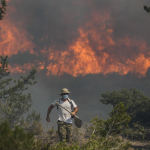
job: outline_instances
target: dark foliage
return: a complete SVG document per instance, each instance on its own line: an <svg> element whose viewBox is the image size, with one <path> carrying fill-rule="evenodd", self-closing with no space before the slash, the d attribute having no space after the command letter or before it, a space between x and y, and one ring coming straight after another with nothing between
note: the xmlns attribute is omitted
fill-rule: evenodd
<svg viewBox="0 0 150 150"><path fill-rule="evenodd" d="M93 118L91 121L92 125L93 123L92 128L93 130L96 135L99 135L103 137L106 137L110 135L113 136L120 134L125 129L128 127L128 124L131 118L127 113L123 103L119 103L119 104L115 106L111 112L109 114L110 118L109 119L105 121L102 119L98 120L98 117Z"/></svg>
<svg viewBox="0 0 150 150"><path fill-rule="evenodd" d="M7 122L3 122L0 126L0 150L25 150L29 149L27 150L32 150L34 146L34 139L32 134L30 133L24 133L26 132L22 131L24 130L18 127L14 127L16 128L13 130L10 128L8 123Z"/></svg>
<svg viewBox="0 0 150 150"><path fill-rule="evenodd" d="M148 7L144 5L145 6L143 6L145 11L148 13L150 13L150 7Z"/></svg>
<svg viewBox="0 0 150 150"><path fill-rule="evenodd" d="M31 106L32 102L30 93L26 95L27 94L23 94L24 91L28 89L29 88L25 86L28 85L33 85L38 82L33 82L31 81L35 79L35 73L37 72L35 68L32 68L29 75L25 76L27 77L20 76L20 77L21 78L16 81L15 79L14 82L15 85L11 87L10 86L7 88L8 85L10 85L10 81L12 81L12 78L10 78L2 80L2 79L10 74L10 72L8 72L8 64L9 62L7 60L8 56L5 57L1 56L0 55L1 60L0 61L1 64L0 69L0 92L1 106L0 104L1 109L0 109L1 121L7 120L12 128L17 124L18 126L22 116L29 111L29 109Z"/></svg>
<svg viewBox="0 0 150 150"><path fill-rule="evenodd" d="M6 15L6 5L7 7L6 2L5 0L1 0L2 7L1 5L0 10L0 20L2 20L4 16L5 13Z"/></svg>
<svg viewBox="0 0 150 150"><path fill-rule="evenodd" d="M102 97L101 97L100 101L104 104L110 104L114 106L115 106L121 102L124 104L127 109L127 113L131 116L130 126L132 126L132 124L137 122L141 125L145 126L150 126L150 119L149 121L150 115L150 98L145 96L141 92L134 88L129 89L131 90L124 89L120 91L106 92L101 94Z"/></svg>

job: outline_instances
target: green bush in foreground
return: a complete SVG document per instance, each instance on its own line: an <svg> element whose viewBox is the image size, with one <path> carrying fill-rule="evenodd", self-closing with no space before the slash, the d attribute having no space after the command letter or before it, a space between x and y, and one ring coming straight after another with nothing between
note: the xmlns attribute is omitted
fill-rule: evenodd
<svg viewBox="0 0 150 150"><path fill-rule="evenodd" d="M34 147L34 139L32 134L30 133L25 133L22 128L20 128L16 126L14 130L13 130L10 128L8 123L7 122L3 122L0 126L0 150L32 150Z"/></svg>
<svg viewBox="0 0 150 150"><path fill-rule="evenodd" d="M78 142L74 143L71 145L67 147L66 148L66 143L59 143L55 146L47 148L47 150L114 150L112 149L121 150L128 150L131 145L130 143L122 140L118 138L110 137L106 139L107 138L101 137L97 137L94 135L92 135L92 136L87 143L86 143L81 146L79 146Z"/></svg>

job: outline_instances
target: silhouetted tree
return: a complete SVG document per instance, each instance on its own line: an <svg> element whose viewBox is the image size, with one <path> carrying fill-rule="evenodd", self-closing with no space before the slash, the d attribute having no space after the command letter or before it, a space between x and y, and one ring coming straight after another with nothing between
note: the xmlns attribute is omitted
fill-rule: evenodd
<svg viewBox="0 0 150 150"><path fill-rule="evenodd" d="M140 122L138 123L144 126L150 126L150 119L149 121L150 115L150 98L145 96L141 92L134 88L129 89L131 90L124 89L120 91L106 92L101 94L102 98L101 96L100 101L104 104L110 104L114 106L114 107L121 102L124 104L127 109L127 113L131 116L130 126L133 123Z"/></svg>
<svg viewBox="0 0 150 150"><path fill-rule="evenodd" d="M150 13L150 7L148 7L144 5L145 6L143 6L145 11L148 13Z"/></svg>
<svg viewBox="0 0 150 150"><path fill-rule="evenodd" d="M5 58L2 56L0 56L1 60L0 61L1 66L0 67L0 94L1 106L0 110L1 116L1 122L5 120L7 120L9 123L11 128L13 128L17 123L18 125L23 115L28 112L30 107L31 107L32 102L31 98L31 94L29 92L27 95L22 93L29 88L24 86L29 85L34 85L36 82L37 81L33 82L31 81L35 79L35 73L37 72L35 68L32 68L29 75L25 76L27 77L20 76L20 79L16 80L14 80L15 85L11 87L7 88L6 87L11 84L10 83L12 80L12 78L10 78L2 80L2 78L7 76L11 73L7 71L8 69L8 64L9 62L7 60L8 56L5 57Z"/></svg>
<svg viewBox="0 0 150 150"><path fill-rule="evenodd" d="M2 20L4 16L5 13L6 15L6 5L7 7L6 2L5 0L1 0L1 4L2 6L0 8L0 20Z"/></svg>

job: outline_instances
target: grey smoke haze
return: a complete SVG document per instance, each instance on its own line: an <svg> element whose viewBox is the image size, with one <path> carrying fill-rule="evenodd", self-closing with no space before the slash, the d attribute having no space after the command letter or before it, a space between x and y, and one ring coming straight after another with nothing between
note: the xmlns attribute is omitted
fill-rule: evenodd
<svg viewBox="0 0 150 150"><path fill-rule="evenodd" d="M67 74L60 77L54 76L46 77L48 76L37 74L35 79L39 82L37 84L29 88L28 92L31 92L33 101L33 105L31 109L35 109L37 112L41 114L43 127L47 122L45 121L46 117L47 110L49 106L55 100L61 97L59 95L61 88L66 87L71 91L70 98L74 100L78 106L79 110L80 111L76 114L83 120L83 122L89 123L91 119L97 116L102 119L107 119L108 117L108 112L112 111L112 106L108 105L104 105L99 101L101 93L109 91L120 90L123 88L131 89L129 88L133 87L137 88L140 91L147 96L150 96L149 92L150 86L150 69L147 73L147 77L143 78L139 78L131 75L130 74L123 76L121 76L115 73L114 74L110 74L105 77L104 76L100 74L94 75L86 75L85 77L79 76L81 77L74 77L67 75ZM55 107L50 115L51 122L49 123L48 123L50 127L54 126L56 129L57 115L57 108ZM17 78L16 74L14 78Z"/></svg>
<svg viewBox="0 0 150 150"><path fill-rule="evenodd" d="M35 43L36 47L35 51L41 50L44 46L49 47L53 47L55 51L63 51L67 49L69 44L76 40L79 36L78 27L84 27L85 31L89 29L84 25L92 20L93 16L104 15L106 14L102 12L108 12L110 15L110 17L105 23L107 27L106 28L110 27L114 29L113 36L115 40L120 39L126 36L133 37L137 40L144 40L149 46L149 35L147 31L149 27L149 16L143 9L143 5L149 5L149 0L132 0L134 1L126 0L121 1L117 0L112 1L110 0L105 1L99 0L95 0L91 1L87 0L76 0L78 1L60 0L31 0L33 1L28 0L24 1L13 0L8 3L11 7L16 8L16 12L12 13L8 12L10 20L19 28L23 28L30 33L34 37L33 42ZM98 32L102 32L99 28L101 25L100 19L99 22L94 22L93 26L95 27ZM139 50L140 49L136 48L136 53L132 53L135 55L139 55ZM97 44L93 42L89 34L89 39L91 40L91 44ZM116 48L115 52L112 53L117 53L120 51ZM111 53L110 49L105 49L105 51L109 51ZM126 55L125 50L121 50L121 52L125 53ZM148 54L146 50L145 55ZM21 22L21 26L19 23L17 22Z"/></svg>
<svg viewBox="0 0 150 150"><path fill-rule="evenodd" d="M38 53L44 46L49 47L53 47L55 51L65 51L70 43L73 43L79 36L78 28L81 27L88 31L88 27L84 27L86 23L93 19L93 13L102 15L105 11L110 13L110 19L105 21L107 28L111 27L114 29L113 36L114 41L116 41L127 36L133 38L138 41L145 41L146 45L150 46L149 34L150 16L143 9L143 5L150 5L149 0L112 0L105 1L101 0L77 0L75 1L65 0L12 0L8 3L7 14L10 19L15 25L18 28L22 28L29 32L33 37L32 41L37 47L33 50ZM93 117L98 116L99 118L106 119L108 118L108 112L110 112L112 108L111 106L106 106L99 102L100 95L102 92L118 90L125 88L129 89L134 87L143 92L146 96L150 96L149 92L150 86L150 70L148 70L146 77L139 78L136 74L119 75L115 73L105 75L99 74L74 77L66 74L59 76L51 76L53 75L46 76L46 71L44 70L36 74L37 84L28 90L32 95L33 104L32 109L34 109L41 114L43 124L47 123L45 120L48 107L55 100L59 98L60 90L65 87L71 91L70 98L74 100L78 106L79 110L77 115L85 122L89 122ZM120 46L117 45L112 48L103 49L115 58L117 56L120 62L124 62L127 58L133 59L140 54L140 50L137 45L130 47L124 45ZM36 60L44 60L45 56L39 54L38 56L29 53L27 50L23 53L18 52L18 53L9 58L10 64L18 64L22 65L29 62L33 62ZM56 108L55 107L50 116L51 119L50 126L56 126L57 114ZM97 45L89 35L90 43L98 56L100 52L96 48ZM99 26L101 26L101 22L93 22L96 30L100 32ZM146 58L150 56L149 49L142 52ZM11 13L10 7L16 8L16 12ZM15 78L19 77L20 74L11 74ZM120 56L124 56L123 60Z"/></svg>

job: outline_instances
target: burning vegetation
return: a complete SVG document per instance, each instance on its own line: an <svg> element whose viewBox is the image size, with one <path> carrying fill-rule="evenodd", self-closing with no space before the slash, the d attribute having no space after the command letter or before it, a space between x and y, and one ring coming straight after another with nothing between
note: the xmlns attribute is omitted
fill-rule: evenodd
<svg viewBox="0 0 150 150"><path fill-rule="evenodd" d="M115 18L112 18L110 11L104 10L99 10L95 8L95 4L89 1L86 5L83 3L79 3L84 10L87 5L91 13L87 15L83 16L84 21L76 27L75 31L65 29L66 33L72 38L70 40L62 35L61 36L61 32L56 33L55 37L53 37L53 31L58 29L51 29L45 23L41 29L45 34L44 36L42 33L42 37L36 37L36 34L29 32L24 25L31 22L25 18L22 20L18 20L18 22L12 21L11 17L11 13L17 14L17 9L13 6L8 6L8 12L0 24L0 54L4 56L7 55L11 57L18 54L18 52L24 53L25 51L29 51L29 54L33 55L40 56L40 60L31 60L34 62L25 62L27 63L22 65L18 64L11 64L9 68L12 73L24 73L32 68L32 66L36 66L39 71L46 69L47 75L62 75L65 73L70 75L76 77L80 75L84 76L88 74L106 74L115 72L121 75L124 75L130 73L135 74L140 77L145 76L147 71L150 66L150 47L144 39L134 36L130 36L127 32L123 37L117 38L115 36L116 32L115 25ZM61 9L59 10L62 14L63 18L68 15L70 10L65 10ZM56 40L56 36L62 39L67 43L66 45ZM75 12L74 16L70 17L68 21L68 25L71 22L73 17L77 14ZM74 3L75 7L79 5L78 3ZM56 4L52 4L56 8ZM61 48L57 45L61 44ZM49 41L52 44L48 44ZM43 43L40 46L39 43ZM45 15L47 14L45 11Z"/></svg>

